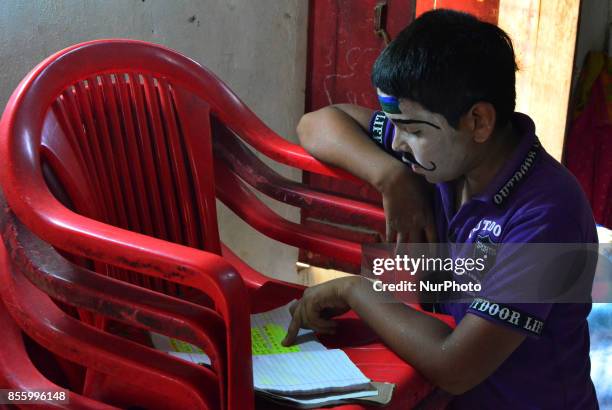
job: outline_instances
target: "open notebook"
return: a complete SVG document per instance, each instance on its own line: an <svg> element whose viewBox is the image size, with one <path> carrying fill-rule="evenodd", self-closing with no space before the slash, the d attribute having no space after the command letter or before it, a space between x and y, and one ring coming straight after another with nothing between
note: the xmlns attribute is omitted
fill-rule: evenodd
<svg viewBox="0 0 612 410"><path fill-rule="evenodd" d="M281 342L285 335L291 319L289 308L291 303L267 312L251 315L251 335L253 358L253 374L255 390L277 400L286 400L300 407L313 407L343 400L373 398L379 395L382 384L372 384L341 349L328 349L317 341L312 331L301 329L298 335L297 344L290 347L281 346ZM161 335L153 333L151 335L154 346L158 349L191 362L210 366L210 360L201 349L187 343ZM389 386L385 386L388 392Z"/></svg>

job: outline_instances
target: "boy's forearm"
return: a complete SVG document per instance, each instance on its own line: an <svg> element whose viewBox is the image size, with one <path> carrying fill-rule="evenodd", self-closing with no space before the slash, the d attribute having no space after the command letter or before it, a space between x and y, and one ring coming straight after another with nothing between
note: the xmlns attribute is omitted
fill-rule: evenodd
<svg viewBox="0 0 612 410"><path fill-rule="evenodd" d="M389 296L373 291L370 281L361 277L356 277L355 282L346 292L345 298L350 306L371 329L395 352L403 359L412 365L426 377L437 385L452 393L456 392L455 377L452 364L453 360L445 351L444 347L448 337L452 332L452 328L443 322L422 312L411 308Z"/></svg>
<svg viewBox="0 0 612 410"><path fill-rule="evenodd" d="M354 119L342 109L338 107L330 106L314 112L304 115L298 125L297 132L301 145L310 153L319 160L346 170L369 183L380 191L387 176L400 168L404 168L404 165L390 156L382 150L367 136L366 125Z"/></svg>

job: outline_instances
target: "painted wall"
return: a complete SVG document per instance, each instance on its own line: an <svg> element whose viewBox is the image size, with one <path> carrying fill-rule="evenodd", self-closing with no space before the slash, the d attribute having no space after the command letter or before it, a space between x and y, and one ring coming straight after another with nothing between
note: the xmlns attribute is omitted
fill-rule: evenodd
<svg viewBox="0 0 612 410"><path fill-rule="evenodd" d="M307 1L298 0L175 0L2 0L0 11L0 105L3 109L12 91L29 70L50 54L75 43L92 39L118 37L137 39L159 43L181 52L209 68L225 81L254 112L275 131L287 138L295 141L295 125L303 112L306 57ZM290 280L298 280L295 271L296 251L288 247L281 247L237 221L223 206L219 206L222 239L261 271ZM296 209L281 209L280 214L294 220L300 218Z"/></svg>

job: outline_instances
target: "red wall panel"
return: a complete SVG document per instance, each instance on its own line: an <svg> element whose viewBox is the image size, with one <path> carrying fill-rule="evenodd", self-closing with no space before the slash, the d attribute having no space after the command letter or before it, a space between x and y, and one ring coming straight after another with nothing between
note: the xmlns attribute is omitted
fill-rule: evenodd
<svg viewBox="0 0 612 410"><path fill-rule="evenodd" d="M384 41L374 33L375 17L374 9L380 0L312 0L311 4L309 30L309 60L306 110L310 111L335 103L352 103L374 108L378 106L376 95L370 81L371 68L376 58L384 47ZM410 0L388 0L386 4L386 16L384 20L387 31L392 38L414 18L414 2Z"/></svg>

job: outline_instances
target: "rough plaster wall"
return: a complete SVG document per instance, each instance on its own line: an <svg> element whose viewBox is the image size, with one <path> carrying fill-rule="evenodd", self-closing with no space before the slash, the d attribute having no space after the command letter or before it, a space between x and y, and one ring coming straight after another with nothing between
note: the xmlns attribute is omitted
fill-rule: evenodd
<svg viewBox="0 0 612 410"><path fill-rule="evenodd" d="M252 110L275 131L286 138L295 140L295 125L303 112L306 56L307 1L299 0L59 0L34 1L2 0L0 12L0 107L4 107L12 91L29 70L50 54L75 43L92 39L118 37L137 39L159 43L181 52L209 68L225 81ZM294 263L298 252L288 247L282 247L258 234L236 218L222 206L218 207L223 240L260 271L289 280L296 280ZM277 208L280 214L295 221L299 216L295 209ZM287 174L295 179L299 176L295 172Z"/></svg>

